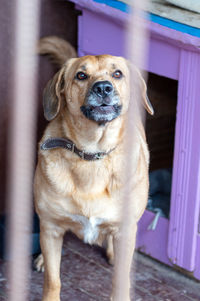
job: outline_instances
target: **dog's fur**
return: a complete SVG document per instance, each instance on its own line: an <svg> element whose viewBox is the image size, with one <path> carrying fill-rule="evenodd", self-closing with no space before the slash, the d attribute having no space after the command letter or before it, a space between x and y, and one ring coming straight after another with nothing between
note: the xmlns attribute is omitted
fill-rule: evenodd
<svg viewBox="0 0 200 301"><path fill-rule="evenodd" d="M57 62L62 64L61 69L48 84L44 92L44 115L50 121L40 142L39 149L38 163L35 175L34 191L35 195L35 207L40 219L41 243L45 271L44 280L43 301L60 301L60 278L59 274L63 236L66 231L70 230L87 243L101 245L107 240L107 254L110 262L114 262L114 251L120 232L122 206L126 206L126 201L122 197L124 167L126 160L125 135L125 125L130 98L129 87L130 78L134 77L134 83L140 85L144 106L152 114L152 108L146 97L146 86L139 72L134 67L130 73L128 62L124 58L107 55L95 56L89 56L78 58L68 58L74 55L60 55L59 50L69 46L62 40L56 41L56 47L53 47L55 38L51 37L45 40L46 46L41 43L39 47L43 47L43 53L53 53ZM143 213L147 203L148 187L148 173L149 155L142 123L138 113L133 123L134 143L132 154L131 179L130 177L132 201L132 227L134 235L136 235L137 223ZM112 118L108 120L106 110L103 114L103 122L99 115L99 108L93 107L97 118L91 120L80 107L88 108L88 104L94 84L103 81L111 83L113 87L113 95L109 96L109 101L115 97L115 101L121 107L118 115L113 115L113 108L111 108ZM111 152L102 159L94 161L86 161L75 154L62 148L47 150L41 150L40 146L46 139L59 137L71 139L79 149L89 153L106 152ZM128 247L130 247L128 261L130 266L135 244L135 236ZM88 77L83 80L77 79L77 72L84 72ZM112 300L117 301L117 289L113 283ZM119 69L123 75L119 78L112 75ZM128 288L124 301L130 300ZM126 275L128 284L130 275ZM48 50L48 39L51 46Z"/></svg>

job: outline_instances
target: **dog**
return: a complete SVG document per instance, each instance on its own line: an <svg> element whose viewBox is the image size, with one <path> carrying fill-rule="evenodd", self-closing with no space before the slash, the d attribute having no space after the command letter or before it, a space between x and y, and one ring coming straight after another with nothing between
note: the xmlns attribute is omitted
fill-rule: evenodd
<svg viewBox="0 0 200 301"><path fill-rule="evenodd" d="M73 57L75 52L66 41L54 37L47 37L40 41L40 52L49 54L54 57L57 62L61 63L61 68L48 83L44 91L43 101L44 115L49 123L39 144L38 162L35 173L34 188L35 207L40 220L40 238L42 254L38 262L39 269L44 261L44 284L42 301L60 301L60 266L63 237L66 231L71 231L86 243L101 245L107 241L107 255L111 264L115 262L115 249L120 238L122 210L126 203L122 196L124 187L123 176L126 159L126 149L125 144L126 122L130 99L130 81L134 77L135 83L131 83L140 87L143 105L149 113L153 115L153 109L146 95L146 86L145 82L136 68L131 69L128 61L124 58L108 55ZM133 123L134 139L134 146L132 152L133 163L130 167L132 171L131 182L131 194L133 214L131 225L134 233L127 259L130 266L135 246L135 239L138 221L144 212L147 202L149 185L148 178L149 154L141 117L138 113ZM113 282L111 300L117 300L117 288ZM130 301L128 286L124 301ZM129 272L126 276L129 284Z"/></svg>

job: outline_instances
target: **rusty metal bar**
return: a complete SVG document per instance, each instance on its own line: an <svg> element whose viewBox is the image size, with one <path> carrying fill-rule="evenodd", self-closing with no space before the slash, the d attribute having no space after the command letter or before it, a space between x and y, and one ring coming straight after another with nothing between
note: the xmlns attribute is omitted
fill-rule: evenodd
<svg viewBox="0 0 200 301"><path fill-rule="evenodd" d="M26 301L28 295L30 259L30 249L31 239L30 235L31 229L32 201L32 188L35 152L36 122L36 109L37 105L36 90L37 59L36 54L36 43L38 39L39 24L40 0L31 1L23 0L16 0L15 13L15 30L14 53L12 94L11 117L11 123L8 142L9 150L8 162L9 170L7 190L8 190L9 233L8 240L8 250L10 261L8 273L9 280L8 301Z"/></svg>

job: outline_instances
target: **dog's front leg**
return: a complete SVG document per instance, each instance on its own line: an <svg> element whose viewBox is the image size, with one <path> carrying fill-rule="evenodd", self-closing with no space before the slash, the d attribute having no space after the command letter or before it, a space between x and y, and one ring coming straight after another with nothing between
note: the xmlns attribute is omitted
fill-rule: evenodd
<svg viewBox="0 0 200 301"><path fill-rule="evenodd" d="M130 224L131 230L126 233L126 237L125 241L122 237L123 233L120 234L114 237L114 263L115 269L114 267L113 285L112 290L111 301L130 301L130 273L133 255L135 247L137 228L137 224L135 223L131 225ZM120 236L123 242L124 240L124 244L121 248L121 245Z"/></svg>
<svg viewBox="0 0 200 301"><path fill-rule="evenodd" d="M61 286L60 277L60 269L61 255L63 239L63 235L62 231L56 231L52 229L51 230L41 226L40 240L42 252L44 259L44 277L43 296L42 301L60 301L60 290Z"/></svg>

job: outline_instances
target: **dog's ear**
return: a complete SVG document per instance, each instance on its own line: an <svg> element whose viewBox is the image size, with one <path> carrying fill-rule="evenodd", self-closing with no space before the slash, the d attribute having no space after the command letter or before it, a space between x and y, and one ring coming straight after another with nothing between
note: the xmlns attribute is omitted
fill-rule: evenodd
<svg viewBox="0 0 200 301"><path fill-rule="evenodd" d="M149 114L153 115L154 114L154 110L150 101L147 95L147 89L146 84L138 68L137 68L128 60L127 59L127 63L131 76L132 74L131 79L133 76L134 83L140 88L138 89L141 95L142 99L143 105Z"/></svg>
<svg viewBox="0 0 200 301"><path fill-rule="evenodd" d="M142 93L141 97L142 95L143 104L145 108L149 114L154 115L154 110L150 101L147 95L147 89L146 84L141 74L139 73L141 88Z"/></svg>
<svg viewBox="0 0 200 301"><path fill-rule="evenodd" d="M64 68L63 68L58 72L56 73L52 80L49 81L46 86L43 93L43 104L44 114L45 118L49 121L53 120L58 114L60 110L62 95L63 90L64 86Z"/></svg>

